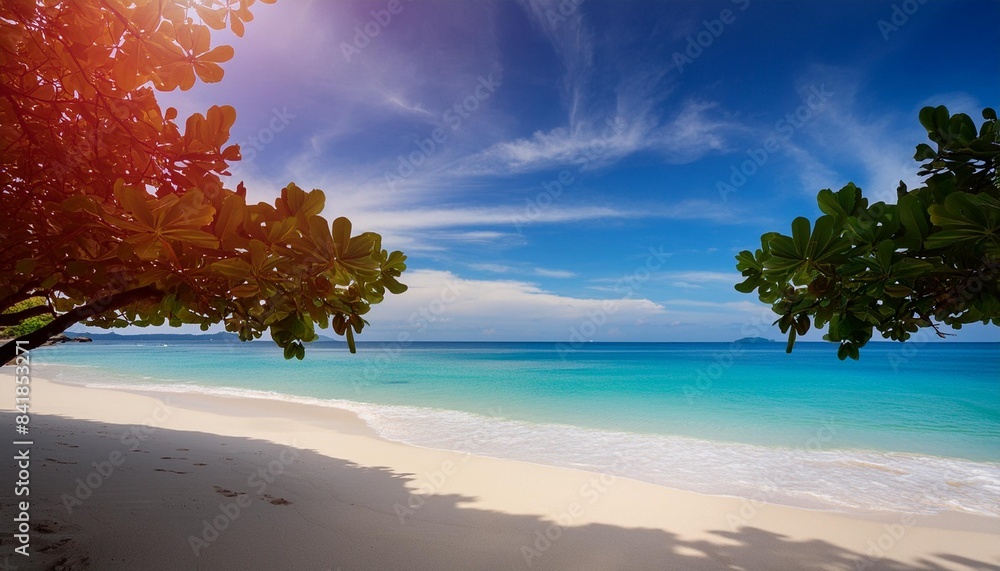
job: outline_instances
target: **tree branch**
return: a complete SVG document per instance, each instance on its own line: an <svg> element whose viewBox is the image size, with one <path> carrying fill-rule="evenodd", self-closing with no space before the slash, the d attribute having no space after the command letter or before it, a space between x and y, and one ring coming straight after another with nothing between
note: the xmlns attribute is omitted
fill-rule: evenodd
<svg viewBox="0 0 1000 571"><path fill-rule="evenodd" d="M0 326L8 326L17 325L26 319L37 316L49 314L54 316L52 309L46 305L39 305L14 313L0 314Z"/></svg>
<svg viewBox="0 0 1000 571"><path fill-rule="evenodd" d="M16 342L22 342L24 349L30 350L40 346L53 336L63 332L69 327L78 322L146 299L161 297L163 293L150 284L139 288L117 293L76 308L55 318L52 322L33 332L22 336L18 339L9 341L0 348L0 364L6 364L15 359L17 351Z"/></svg>

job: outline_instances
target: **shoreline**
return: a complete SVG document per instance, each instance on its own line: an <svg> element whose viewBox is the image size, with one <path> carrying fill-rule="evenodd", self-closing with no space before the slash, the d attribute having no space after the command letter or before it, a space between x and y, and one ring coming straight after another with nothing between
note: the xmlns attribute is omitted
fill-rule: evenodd
<svg viewBox="0 0 1000 571"><path fill-rule="evenodd" d="M263 396L215 394L211 392L187 391L146 390L134 387L102 388L97 389L133 394L160 400L167 394L172 407L220 414L225 412L239 416L257 417L262 412L274 413L275 409L286 414L279 416L301 418L301 412L310 411L306 416L339 432L364 436L386 442L433 452L476 457L499 461L563 470L598 476L605 475L646 485L654 486L675 492L694 494L707 497L750 502L783 508L838 515L884 523L890 521L898 514L911 515L915 518L941 520L934 522L943 528L976 531L981 525L994 526L1000 533L1000 517L978 514L960 510L944 510L932 513L880 510L867 510L844 507L811 507L786 504L737 495L694 491L621 475L583 468L531 461L423 445L382 436L356 412L333 404L316 404ZM45 379L46 383L59 386L74 386L90 389L95 387ZM276 393L294 399L313 399L326 402L332 400ZM915 453L891 452L919 459L929 456ZM694 442L714 442L690 437L681 437ZM326 424L327 416L333 414L334 420ZM364 405L382 406L375 403L358 402ZM856 450L862 452L884 453L882 451ZM553 425L580 428L571 425ZM196 384L199 389L209 389ZM599 430L582 427L583 430ZM957 458L961 461L975 461Z"/></svg>
<svg viewBox="0 0 1000 571"><path fill-rule="evenodd" d="M159 383L122 385L96 381L46 380L50 383L72 387L123 392L158 399L182 400L188 406L201 410L247 416L247 409L261 411L276 407L282 408L287 416L293 416L297 407L305 407L321 417L325 414L349 415L355 420L353 429L382 440L429 450L473 455L504 461L523 462L534 465L598 473L611 473L613 465L581 464L542 455L537 451L504 454L496 450L485 451L474 446L483 442L482 438L464 442L465 446L450 447L440 442L417 442L419 433L387 436L371 425L386 410L472 417L476 421L495 421L532 430L573 431L576 438L618 436L668 440L688 449L680 451L701 454L703 448L743 457L757 454L794 455L799 454L846 455L835 459L814 457L813 461L866 467L895 475L908 468L926 467L928 463L957 463L963 468L999 470L1000 462L912 452L862 448L824 448L820 445L813 449L713 440L705 438L612 430L557 423L491 417L471 412L414 405L382 404L338 398L326 398L231 386ZM953 513L959 518L969 517L1000 521L999 505L991 504L979 512L957 507L943 507L939 504L927 505L920 511L899 506L850 505L840 497L828 496L799 489L779 495L780 482L767 480L767 487L754 489L722 490L716 480L712 485L692 486L691 482L663 481L631 473L616 474L636 481L680 491L725 498L746 499L792 508L834 513L877 520L883 513L910 513L924 518ZM802 460L788 456L782 469L798 465ZM955 478L954 465L949 465L945 475ZM962 487L959 481L948 485ZM888 461L896 463L892 465L879 465ZM891 480L881 485L894 485Z"/></svg>
<svg viewBox="0 0 1000 571"><path fill-rule="evenodd" d="M787 507L867 517L882 513L912 513L922 517L951 512L975 517L1000 518L1000 506L990 494L987 503L975 503L976 496L951 494L973 482L975 494L984 495L985 486L974 479L987 475L995 480L1000 476L1000 462L885 449L825 447L822 430L800 447L714 440L705 438L598 428L559 423L514 419L466 411L414 405L388 404L298 395L272 390L159 381L143 377L155 382L122 385L115 382L62 380L53 382L79 387L128 392L161 399L191 397L188 404L205 409L202 400L224 406L233 414L244 415L249 403L268 403L350 413L371 434L402 445L589 472L610 473L615 461L606 450L643 446L645 458L633 457L622 476L654 485L712 496L742 499L749 498ZM700 458L681 473L677 472L678 461L663 465L671 477L658 477L643 464L653 453L657 449L662 458ZM564 439L562 450L573 449L577 460L558 451L549 442L523 447L525 433L541 442L556 433ZM734 487L724 479L735 468L758 470L762 476ZM459 428L473 434L472 438L442 440L437 423L453 428L457 417ZM802 462L801 453L807 457L813 472L803 472L791 480L779 474ZM833 488L814 487L811 478L848 481L852 484ZM488 440L498 433L518 446L516 450L496 446ZM948 481L948 486L917 502L929 489L920 486ZM879 497L863 496L871 486L882 486L891 492ZM398 420L405 417L409 423L417 416L425 426L400 426ZM266 408L267 404L255 404L252 409ZM58 368L75 367L59 363ZM961 504L951 504L953 496ZM716 461L705 460L706 453ZM790 480L795 487L785 487Z"/></svg>
<svg viewBox="0 0 1000 571"><path fill-rule="evenodd" d="M208 445L219 438L269 467L280 461L264 452L291 443L299 456L275 481L267 509L275 512L250 522L243 518L196 557L188 544L171 542L171 554L202 564L239 558L243 537L278 532L284 545L304 547L301 539L325 528L364 529L363 538L387 537L431 551L412 568L439 568L468 550L497 565L465 568L567 568L581 552L600 558L591 545L633 545L618 557L646 553L650 564L628 568L663 568L658 562L667 560L693 568L725 568L719 559L733 541L756 545L754 539L777 543L766 548L759 545L736 558L741 565L779 568L787 555L829 563L833 549L842 568L898 569L892 565L930 560L949 570L959 557L1000 568L1000 528L1000 519L955 512L927 515L876 512L863 514L789 507L739 497L698 494L620 476L416 446L382 438L356 414L348 410L283 401L188 393L156 393L88 388L33 378L32 411L44 424L71 426L77 442L52 443L38 472L55 471L62 475L62 487L39 480L42 518L79 531L95 542L86 555L91 563L121 556L113 541L65 510L58 500L75 478L85 478L104 456L95 450L115 443L95 428L157 426L143 446L169 448L171 441L196 430L200 448L186 446L185 456L219 450ZM234 473L253 473L248 467L231 466L239 456L221 456L196 468L169 468L175 453L140 454L124 450L124 468L78 510L105 520L101 514L144 505L134 497L167 492L188 499L189 510L174 509L165 516L148 505L138 511L162 519L160 531L174 537L202 521L201 512L212 515L230 490L236 499L261 498L221 482ZM393 562L402 554L337 549L344 568ZM306 517L295 507L317 504L353 513L342 521L321 510ZM14 394L10 368L0 375L2 390ZM800 541L823 542L823 548L801 549ZM164 488L144 484L151 474L162 480ZM214 469L217 484L197 477ZM346 472L341 480L321 478L321 474ZM290 568L309 568L304 554ZM480 549L467 544L473 536L486 542ZM289 551L282 551L279 566L288 567ZM279 519L291 528L280 532L272 530ZM343 494L360 500L348 507L343 505ZM560 535L556 540L535 534L539 530ZM701 549L708 559L685 552ZM678 544L664 552L664 542Z"/></svg>

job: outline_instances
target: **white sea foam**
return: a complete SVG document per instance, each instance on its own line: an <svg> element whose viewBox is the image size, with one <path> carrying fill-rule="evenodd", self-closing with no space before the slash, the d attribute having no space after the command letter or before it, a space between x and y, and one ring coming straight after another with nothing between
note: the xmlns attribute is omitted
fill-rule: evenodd
<svg viewBox="0 0 1000 571"><path fill-rule="evenodd" d="M86 382L89 387L177 393L199 393L246 398L277 400L347 409L357 414L384 438L421 446L607 473L690 491L748 498L758 501L818 509L843 510L880 510L930 514L950 509L1000 518L1000 464L919 455L862 450L822 449L822 442L800 449L717 442L684 437L597 430L565 425L533 423L455 411L409 406L386 405L309 397L231 387L208 387L186 383L134 384Z"/></svg>

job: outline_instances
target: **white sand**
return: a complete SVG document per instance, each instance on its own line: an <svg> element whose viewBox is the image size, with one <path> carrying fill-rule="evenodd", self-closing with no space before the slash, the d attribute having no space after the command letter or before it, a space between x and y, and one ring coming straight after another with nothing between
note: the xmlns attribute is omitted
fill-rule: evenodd
<svg viewBox="0 0 1000 571"><path fill-rule="evenodd" d="M930 517L888 513L850 515L799 509L680 491L619 477L414 447L380 439L350 411L289 403L195 395L144 394L70 386L32 379L30 496L12 496L16 475L13 423L14 383L10 366L0 374L0 406L5 430L0 501L4 522L0 560L20 569L178 569L279 569L284 570L449 569L845 569L1000 569L1000 519L952 513ZM22 500L30 500L30 559L13 553L12 521Z"/></svg>

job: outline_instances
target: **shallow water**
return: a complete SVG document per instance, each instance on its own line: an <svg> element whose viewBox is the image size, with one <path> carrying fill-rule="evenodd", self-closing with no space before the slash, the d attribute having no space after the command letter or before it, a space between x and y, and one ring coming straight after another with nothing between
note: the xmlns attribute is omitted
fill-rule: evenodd
<svg viewBox="0 0 1000 571"><path fill-rule="evenodd" d="M800 343L790 356L779 343L757 345L720 343L586 344L575 347L549 343L463 343L361 344L357 356L335 343L312 344L304 361L284 361L272 343L130 342L126 340L56 346L35 352L36 374L57 380L100 386L140 386L154 390L207 392L310 402L353 409L384 437L419 445L614 473L682 489L754 498L777 503L827 509L882 509L927 513L949 508L1000 517L1000 344L870 343L859 362L839 362L830 343Z"/></svg>

